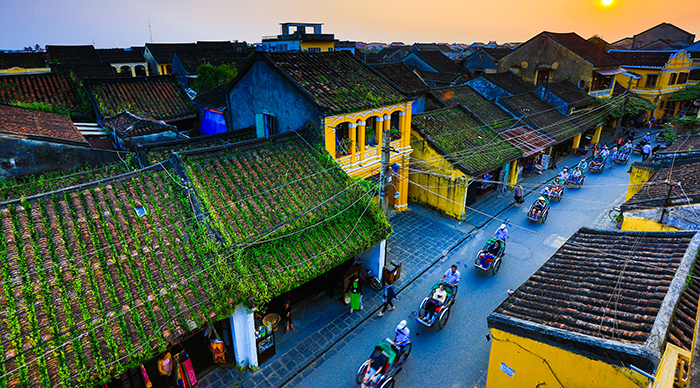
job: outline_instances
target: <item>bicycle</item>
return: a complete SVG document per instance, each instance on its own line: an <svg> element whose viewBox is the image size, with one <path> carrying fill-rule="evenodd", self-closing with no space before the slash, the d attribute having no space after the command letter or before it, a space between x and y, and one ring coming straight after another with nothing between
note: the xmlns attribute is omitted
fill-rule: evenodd
<svg viewBox="0 0 700 388"><path fill-rule="evenodd" d="M381 282L377 277L373 276L371 271L364 268L361 261L355 261L352 266L357 267L360 276L365 282L369 284L371 288L377 291L381 290L382 286Z"/></svg>
<svg viewBox="0 0 700 388"><path fill-rule="evenodd" d="M613 208L609 210L608 215L609 219L617 224L621 222L617 219L622 213L621 209L618 207L613 207Z"/></svg>

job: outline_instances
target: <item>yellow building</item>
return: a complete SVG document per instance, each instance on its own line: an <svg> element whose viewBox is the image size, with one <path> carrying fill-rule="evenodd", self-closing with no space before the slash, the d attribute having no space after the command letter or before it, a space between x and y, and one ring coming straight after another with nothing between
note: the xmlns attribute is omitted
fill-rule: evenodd
<svg viewBox="0 0 700 388"><path fill-rule="evenodd" d="M651 382L650 376L656 372L667 343L688 344L688 340L674 341L673 336L681 335L679 305L697 253L700 236L693 232L611 232L582 228L571 237L546 263L499 306L488 318L491 346L486 388L533 387L604 388L614 387L647 388Z"/></svg>
<svg viewBox="0 0 700 388"><path fill-rule="evenodd" d="M522 151L503 139L487 125L478 119L462 105L450 107L414 115L411 135L412 159L409 190L409 199L426 205L454 218L461 219L465 216L466 206L474 202L477 196L497 188L502 175L504 181L514 182L517 177L517 161L522 155Z"/></svg>
<svg viewBox="0 0 700 388"><path fill-rule="evenodd" d="M687 51L681 50L609 50L610 54L621 61L623 67L642 77L638 79L633 79L624 74L618 75L617 81L624 86L629 87L631 91L657 105L657 109L651 114L658 119L664 116L675 116L680 106L679 101L665 101L669 94L677 90L682 89L688 85L698 83L698 81L689 80L689 75L693 67L692 59Z"/></svg>
<svg viewBox="0 0 700 388"><path fill-rule="evenodd" d="M226 120L229 129L256 128L257 137L265 137L293 131L319 141L328 153L350 176L362 178L379 177L382 147L388 143L391 148L389 164L392 172L388 193L389 202L397 210L407 210L408 192L408 165L411 152L410 137L412 102L380 75L345 50L327 52L283 53L257 52L228 89ZM389 133L388 139L383 135L386 129Z"/></svg>
<svg viewBox="0 0 700 388"><path fill-rule="evenodd" d="M679 139L674 145L656 154L652 163L642 164L633 164L630 169L630 182L625 202L621 207L625 219L620 227L624 230L655 231L664 230L700 230L700 180L700 148L700 136L692 136Z"/></svg>
<svg viewBox="0 0 700 388"><path fill-rule="evenodd" d="M333 51L338 40L334 39L334 34L323 34L322 29L323 23L296 23L289 22L285 23L281 23L281 35L271 36L264 36L262 40L262 45L263 51L275 52L286 51L303 51L314 52ZM311 28L312 32L306 30ZM291 27L295 31L290 31Z"/></svg>
<svg viewBox="0 0 700 388"><path fill-rule="evenodd" d="M49 66L46 52L37 52L33 53L29 52L23 52L19 53L0 53L0 75L11 75L30 74L47 73L51 71Z"/></svg>

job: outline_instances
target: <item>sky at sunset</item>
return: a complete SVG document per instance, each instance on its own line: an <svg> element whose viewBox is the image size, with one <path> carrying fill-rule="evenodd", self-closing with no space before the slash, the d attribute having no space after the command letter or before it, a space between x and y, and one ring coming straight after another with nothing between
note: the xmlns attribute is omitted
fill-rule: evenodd
<svg viewBox="0 0 700 388"><path fill-rule="evenodd" d="M700 37L700 7L697 0L613 0L611 5L605 6L598 0L491 0L487 1L457 0L428 1L408 0L270 0L245 1L217 0L123 0L107 2L102 0L26 1L0 0L0 49L21 49L26 46L38 44L76 45L93 44L98 48L138 46L150 42L149 21L151 26L153 42L194 42L200 40L236 40L260 43L262 36L280 34L280 22L305 22L324 23L323 33L335 33L336 39L370 42L429 42L464 43L496 41L500 43L525 41L543 30L555 32L575 32L586 38L596 34L611 42L630 36L663 22L671 23Z"/></svg>

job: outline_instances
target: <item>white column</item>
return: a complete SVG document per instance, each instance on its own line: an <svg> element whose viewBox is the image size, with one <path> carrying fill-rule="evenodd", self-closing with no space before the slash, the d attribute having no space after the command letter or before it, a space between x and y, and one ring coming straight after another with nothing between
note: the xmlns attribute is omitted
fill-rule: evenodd
<svg viewBox="0 0 700 388"><path fill-rule="evenodd" d="M234 349L235 359L238 367L243 369L250 368L257 368L258 364L256 343L255 336L255 327L253 313L251 310L239 303L230 319L232 334L234 345Z"/></svg>

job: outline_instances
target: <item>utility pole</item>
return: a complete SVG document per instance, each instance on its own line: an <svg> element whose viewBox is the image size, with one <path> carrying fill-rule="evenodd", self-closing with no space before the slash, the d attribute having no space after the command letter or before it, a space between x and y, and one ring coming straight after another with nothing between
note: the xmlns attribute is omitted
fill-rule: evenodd
<svg viewBox="0 0 700 388"><path fill-rule="evenodd" d="M663 223L664 216L667 214L667 207L668 207L671 194L673 186L674 187L680 187L680 183L670 181L670 176L669 179L662 183L668 184L669 185L669 189L663 207L660 219L659 218L659 223Z"/></svg>
<svg viewBox="0 0 700 388"><path fill-rule="evenodd" d="M621 125L625 111L626 104L629 97L630 92L631 82L633 78L630 75L629 79L627 89L624 94L624 98L621 112L620 116L617 121L614 136L614 142L615 140L616 142L620 135L620 131Z"/></svg>
<svg viewBox="0 0 700 388"><path fill-rule="evenodd" d="M380 190L379 203L385 215L388 215L389 206L388 199L388 181L387 183L391 148L390 143L390 128L384 127L382 138L382 150L380 170Z"/></svg>

